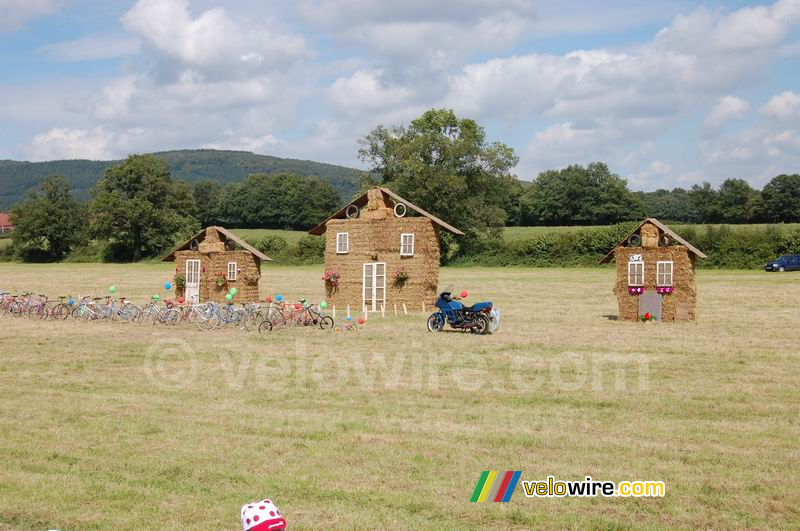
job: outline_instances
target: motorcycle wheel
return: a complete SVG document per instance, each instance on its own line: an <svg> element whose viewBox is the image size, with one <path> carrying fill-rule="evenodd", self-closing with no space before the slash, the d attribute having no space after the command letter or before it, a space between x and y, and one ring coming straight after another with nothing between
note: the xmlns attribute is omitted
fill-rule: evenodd
<svg viewBox="0 0 800 531"><path fill-rule="evenodd" d="M443 330L444 326L444 322L442 318L437 314L432 314L427 321L427 328L429 332L439 332Z"/></svg>
<svg viewBox="0 0 800 531"><path fill-rule="evenodd" d="M488 334L490 329L490 325L489 318L484 314L478 314L475 319L477 326L470 328L470 331L475 334L482 335Z"/></svg>

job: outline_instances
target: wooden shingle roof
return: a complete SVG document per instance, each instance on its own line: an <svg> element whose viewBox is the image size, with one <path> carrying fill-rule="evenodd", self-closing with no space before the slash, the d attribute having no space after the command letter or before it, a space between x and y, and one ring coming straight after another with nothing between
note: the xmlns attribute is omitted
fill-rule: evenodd
<svg viewBox="0 0 800 531"><path fill-rule="evenodd" d="M631 236L637 232L647 223L651 223L660 229L664 233L685 246L694 254L699 258L705 259L708 256L688 242L661 222L654 218L647 218L633 231L610 251L600 262L602 264L610 262L614 257L614 251L625 244Z"/></svg>
<svg viewBox="0 0 800 531"><path fill-rule="evenodd" d="M388 197L392 198L395 202L405 204L407 208L411 209L423 216L428 218L441 227L456 235L464 235L464 233L451 225L401 197L385 187L375 187ZM330 216L318 225L309 231L309 234L316 235L323 235L326 231L326 225L329 220L334 219L341 219L346 217L346 209L351 205L355 205L362 208L368 203L368 193L366 192L362 195L350 202L343 208Z"/></svg>

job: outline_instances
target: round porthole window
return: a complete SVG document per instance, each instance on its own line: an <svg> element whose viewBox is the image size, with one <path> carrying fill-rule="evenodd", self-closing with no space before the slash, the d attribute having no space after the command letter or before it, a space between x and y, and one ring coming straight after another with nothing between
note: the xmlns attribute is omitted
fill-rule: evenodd
<svg viewBox="0 0 800 531"><path fill-rule="evenodd" d="M396 217L400 218L405 216L407 212L407 208L405 204L403 203L397 203L394 207L394 213Z"/></svg>
<svg viewBox="0 0 800 531"><path fill-rule="evenodd" d="M349 219L353 219L358 217L360 211L358 206L354 204L350 204L346 209L345 212L347 218Z"/></svg>

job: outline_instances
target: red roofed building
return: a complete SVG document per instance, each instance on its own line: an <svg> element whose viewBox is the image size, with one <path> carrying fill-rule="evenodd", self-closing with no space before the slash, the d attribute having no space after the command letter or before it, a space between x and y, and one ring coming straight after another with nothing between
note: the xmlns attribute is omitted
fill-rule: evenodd
<svg viewBox="0 0 800 531"><path fill-rule="evenodd" d="M13 226L11 223L10 216L9 214L0 212L0 234L4 234L12 230Z"/></svg>

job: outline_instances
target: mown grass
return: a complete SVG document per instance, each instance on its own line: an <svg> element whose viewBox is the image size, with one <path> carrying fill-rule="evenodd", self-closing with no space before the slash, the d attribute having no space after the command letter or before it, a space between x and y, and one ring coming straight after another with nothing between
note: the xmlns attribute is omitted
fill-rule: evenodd
<svg viewBox="0 0 800 531"><path fill-rule="evenodd" d="M0 317L0 527L31 529L168 528L238 529L239 506L247 501L271 496L294 527L389 528L743 528L798 528L800 517L793 471L800 468L797 382L800 377L796 301L800 295L800 274L703 271L698 274L698 323L647 325L614 321L613 269L444 269L439 283L470 291L469 301L492 299L502 312L502 329L493 336L426 333L423 315L383 319L373 316L359 332L336 334L306 329L287 330L264 337L237 331L164 330L103 323L40 322ZM171 264L109 265L87 264L47 265L0 264L0 288L52 293L103 292L113 283L126 296L141 300L158 291L173 272ZM668 487L664 499L526 499L520 486L509 504L467 503L481 470L523 470L522 478L662 479ZM289 299L321 297L320 267L283 268L265 265L261 293L284 293ZM173 391L164 386L176 381L188 385ZM386 370L374 369L383 355Z"/></svg>
<svg viewBox="0 0 800 531"><path fill-rule="evenodd" d="M238 236L250 242L257 242L266 236L271 235L276 235L285 239L290 245L308 234L306 231L283 230L277 229L233 229L233 232Z"/></svg>

